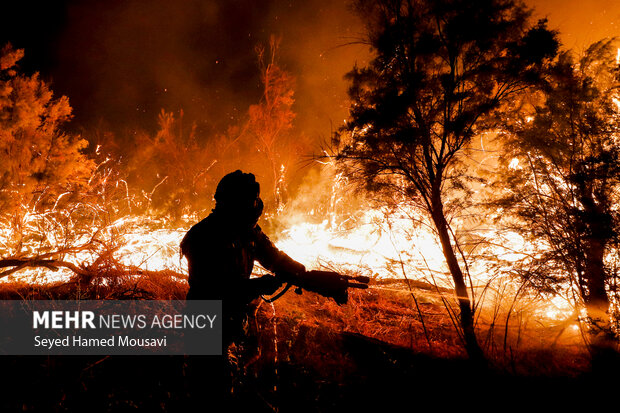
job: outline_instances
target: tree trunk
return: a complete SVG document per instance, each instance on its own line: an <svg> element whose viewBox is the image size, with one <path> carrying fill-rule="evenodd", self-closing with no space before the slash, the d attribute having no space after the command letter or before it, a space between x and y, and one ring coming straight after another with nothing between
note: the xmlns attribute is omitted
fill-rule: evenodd
<svg viewBox="0 0 620 413"><path fill-rule="evenodd" d="M603 241L598 239L590 239L587 244L585 272L584 276L588 291L585 300L589 317L590 317L595 325L599 324L603 325L608 324L609 320L608 312L609 306L609 299L606 292L605 285L606 274L603 261L605 248Z"/></svg>
<svg viewBox="0 0 620 413"><path fill-rule="evenodd" d="M612 328L609 312L609 298L605 288L605 281L607 277L604 265L605 239L596 236L598 231L594 231L588 240L585 254L586 258L585 272L584 276L587 287L587 294L584 298L588 319L588 328L593 370L599 371L608 367L613 360L618 360L617 345Z"/></svg>
<svg viewBox="0 0 620 413"><path fill-rule="evenodd" d="M586 289L583 294L588 320L588 334L590 341L591 361L593 370L602 371L607 369L618 362L617 343L612 327L612 320L609 313L610 300L606 290L606 281L608 277L604 262L605 251L613 236L611 216L609 212L611 203L606 197L595 196L590 187L583 180L578 187L579 199L584 209L580 216L581 220L578 224L583 228L585 241L584 254L585 258L583 278Z"/></svg>
<svg viewBox="0 0 620 413"><path fill-rule="evenodd" d="M460 322L465 343L465 348L471 360L479 364L484 363L485 357L477 341L474 326L474 314L468 292L463 273L458 262L455 252L450 240L448 225L443 212L443 206L440 200L434 200L433 205L432 218L435 226L438 232L443 252L445 258L455 286L455 290L458 299L460 312Z"/></svg>

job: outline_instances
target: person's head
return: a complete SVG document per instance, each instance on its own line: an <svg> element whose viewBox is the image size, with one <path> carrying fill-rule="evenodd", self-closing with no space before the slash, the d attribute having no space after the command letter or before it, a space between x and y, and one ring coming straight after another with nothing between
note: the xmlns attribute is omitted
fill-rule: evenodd
<svg viewBox="0 0 620 413"><path fill-rule="evenodd" d="M263 203L260 197L260 185L256 180L254 175L250 173L244 173L240 170L237 170L224 176L218 183L214 197L216 201L216 205L215 210L226 215L233 217L242 226L248 226L253 227L257 222L263 210Z"/></svg>

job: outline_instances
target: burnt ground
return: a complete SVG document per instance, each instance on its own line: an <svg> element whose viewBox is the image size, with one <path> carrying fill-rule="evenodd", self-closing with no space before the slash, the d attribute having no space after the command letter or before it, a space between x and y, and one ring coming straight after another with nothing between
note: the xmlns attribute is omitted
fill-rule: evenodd
<svg viewBox="0 0 620 413"><path fill-rule="evenodd" d="M617 393L618 379L586 373L572 377L541 375L515 375L489 368L475 368L465 359L448 359L436 358L356 334L336 333L320 328L301 328L293 339L284 334L278 339L279 350L277 355L264 342L260 356L241 373L240 368L235 372L234 395L227 398L204 387L193 394L188 366L192 361L187 357L174 356L46 357L1 357L0 364L4 377L2 389L2 411L73 412L141 411L156 412L185 411L233 411L249 408L253 411L308 412L365 411L415 411L428 407L442 411L465 406L486 411L498 411L507 408L553 408L587 402L591 407ZM204 370L205 386L209 386L209 367L217 358L207 357ZM606 387L616 387L615 393L604 392ZM220 407L223 398L226 408Z"/></svg>
<svg viewBox="0 0 620 413"><path fill-rule="evenodd" d="M428 334L422 333L420 313L414 311L407 295L371 290L353 294L347 305L337 306L332 301L307 293L286 295L272 306L259 307L253 345L248 351L231 351L232 395L222 390L225 382L221 367L223 357L139 356L0 356L3 383L0 387L0 412L96 412L141 411L149 412L238 411L250 409L254 412L445 411L456 409L483 411L561 409L585 405L588 412L599 406L617 405L617 395L620 388L620 362L603 363L600 370L592 372L584 362L583 351L570 346L562 347L538 337L543 346L510 348L508 353L496 345L484 345L490 361L487 367L474 366L467 359L441 306L431 301L419 302ZM28 287L0 293L2 299L47 299L74 298L70 289L39 290ZM83 299L119 299L113 295L90 291ZM176 298L151 294L148 299ZM481 331L480 338L490 337Z"/></svg>

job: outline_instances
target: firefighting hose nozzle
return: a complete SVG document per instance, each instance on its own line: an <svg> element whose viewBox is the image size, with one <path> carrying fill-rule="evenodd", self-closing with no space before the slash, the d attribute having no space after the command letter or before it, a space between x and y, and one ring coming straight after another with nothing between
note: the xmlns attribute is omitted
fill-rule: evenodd
<svg viewBox="0 0 620 413"><path fill-rule="evenodd" d="M348 299L348 288L367 289L370 278L366 276L353 276L345 275L332 271L311 270L298 274L280 273L276 273L275 276L287 284L283 289L273 296L268 298L262 295L261 298L266 302L270 304L285 294L292 286L296 287L294 292L301 295L303 290L311 291L323 296L334 299L339 304L345 304Z"/></svg>

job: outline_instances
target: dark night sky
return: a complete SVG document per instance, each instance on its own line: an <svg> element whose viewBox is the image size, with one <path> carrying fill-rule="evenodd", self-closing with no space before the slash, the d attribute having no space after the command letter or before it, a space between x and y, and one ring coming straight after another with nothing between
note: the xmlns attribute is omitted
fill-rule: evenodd
<svg viewBox="0 0 620 413"><path fill-rule="evenodd" d="M346 84L341 78L357 62L363 64L367 56L367 47L360 45L345 45L361 35L361 26L349 11L345 1L310 0L65 0L61 1L17 1L3 7L3 24L0 29L0 43L10 42L27 52L21 66L27 72L40 71L57 95L68 95L76 117L70 126L87 134L95 127L109 129L120 134L139 128L154 129L160 108L176 111L182 108L190 121L196 121L203 131L221 130L243 117L249 106L260 98L259 76L254 48L257 43L266 42L271 34L282 36L281 59L283 66L296 76L298 125L312 137L324 137L346 117ZM551 27L560 29L565 46L579 49L600 38L619 34L620 4L614 0L531 0L527 3L536 8L538 17L548 16Z"/></svg>
<svg viewBox="0 0 620 413"><path fill-rule="evenodd" d="M73 128L105 127L120 133L135 126L153 129L161 107L173 111L183 109L188 120L195 121L205 130L221 130L244 115L249 105L258 101L261 91L255 49L258 43L266 43L272 33L282 37L280 57L283 65L297 77L297 101L298 121L305 130L311 125L319 125L311 134L329 133L330 121L341 122L347 111L342 76L358 60L364 61L367 49L363 46L340 47L361 33L344 3L290 0L218 0L214 1L184 0L171 2L167 0L68 0L41 3L24 1L14 4L6 11L10 24L3 26L0 40L27 50L21 66L27 72L40 71L44 79L51 82L54 93L67 95L74 109Z"/></svg>

